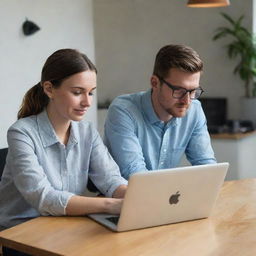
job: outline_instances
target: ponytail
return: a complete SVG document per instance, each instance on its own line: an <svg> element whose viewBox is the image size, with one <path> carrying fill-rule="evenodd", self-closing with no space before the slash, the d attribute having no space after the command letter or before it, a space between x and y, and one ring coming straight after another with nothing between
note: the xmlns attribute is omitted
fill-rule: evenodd
<svg viewBox="0 0 256 256"><path fill-rule="evenodd" d="M26 117L32 115L36 115L42 112L47 105L49 100L49 99L45 93L44 94L43 88L39 81L39 83L35 85L30 89L28 90L23 99L20 109L18 113L18 119Z"/></svg>

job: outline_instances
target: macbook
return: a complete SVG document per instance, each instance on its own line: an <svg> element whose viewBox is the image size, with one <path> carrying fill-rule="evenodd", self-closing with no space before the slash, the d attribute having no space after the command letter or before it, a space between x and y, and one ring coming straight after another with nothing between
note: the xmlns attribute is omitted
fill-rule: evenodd
<svg viewBox="0 0 256 256"><path fill-rule="evenodd" d="M89 217L114 231L125 231L150 227L167 224L199 219L209 217L227 172L229 165L228 163L218 163L212 164L196 166L190 166L159 170L135 173L130 177L126 194L123 203L120 215L100 214L90 214Z"/></svg>

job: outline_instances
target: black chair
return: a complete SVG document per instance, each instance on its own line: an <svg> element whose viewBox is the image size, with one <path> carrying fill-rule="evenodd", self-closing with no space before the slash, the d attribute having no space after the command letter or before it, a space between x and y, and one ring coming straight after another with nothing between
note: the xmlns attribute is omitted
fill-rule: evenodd
<svg viewBox="0 0 256 256"><path fill-rule="evenodd" d="M8 148L2 148L4 149L0 149L0 181L1 179L1 178L4 168L6 161L6 157L8 152Z"/></svg>
<svg viewBox="0 0 256 256"><path fill-rule="evenodd" d="M92 181L90 180L92 179L88 178L87 188L90 192L95 193L99 193L99 191Z"/></svg>

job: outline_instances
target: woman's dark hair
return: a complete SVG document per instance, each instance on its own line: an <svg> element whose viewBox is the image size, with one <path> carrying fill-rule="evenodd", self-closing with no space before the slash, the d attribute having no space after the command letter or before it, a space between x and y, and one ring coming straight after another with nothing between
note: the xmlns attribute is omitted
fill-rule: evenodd
<svg viewBox="0 0 256 256"><path fill-rule="evenodd" d="M41 75L41 81L37 84L33 86L30 90L28 90L23 99L22 104L18 113L18 119L26 117L32 115L38 114L43 111L46 106L48 105L49 99L47 95L44 92L42 85L45 81L50 81L53 85L54 88L58 88L61 84L63 80L74 74L89 70L97 73L97 70L95 66L89 59L86 55L74 49L62 49L53 53L46 61L43 67Z"/></svg>

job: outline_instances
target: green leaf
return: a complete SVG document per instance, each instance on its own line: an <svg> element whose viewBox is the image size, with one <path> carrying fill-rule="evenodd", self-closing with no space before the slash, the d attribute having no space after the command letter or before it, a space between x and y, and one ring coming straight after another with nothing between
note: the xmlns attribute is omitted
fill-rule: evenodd
<svg viewBox="0 0 256 256"><path fill-rule="evenodd" d="M236 23L228 14L222 12L221 15L233 25L237 24Z"/></svg>
<svg viewBox="0 0 256 256"><path fill-rule="evenodd" d="M212 39L215 40L226 37L229 37L231 40L226 46L228 58L237 60L237 64L234 68L234 74L239 74L240 78L245 82L245 95L248 96L252 94L249 90L249 85L254 81L256 82L256 35L253 34L245 27L242 24L244 17L243 15L236 20L232 18L232 17L225 13L221 13L224 19L228 21L228 26L223 26L216 29L214 35ZM256 96L256 83L255 85L255 95Z"/></svg>

